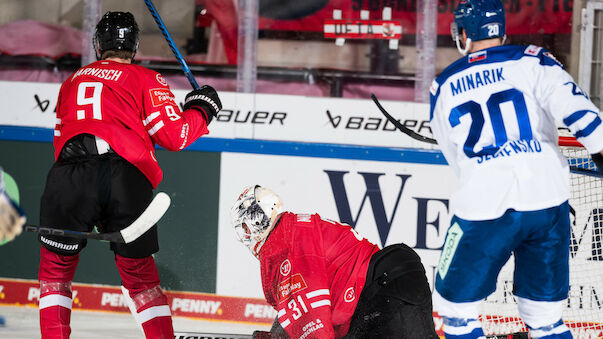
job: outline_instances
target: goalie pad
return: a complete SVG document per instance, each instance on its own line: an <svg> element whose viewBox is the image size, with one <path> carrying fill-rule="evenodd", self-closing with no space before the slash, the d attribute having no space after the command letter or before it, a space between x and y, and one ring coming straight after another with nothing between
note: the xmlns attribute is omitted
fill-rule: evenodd
<svg viewBox="0 0 603 339"><path fill-rule="evenodd" d="M0 189L0 245L11 241L22 232L23 226L26 222L26 218L23 212L19 207L5 192L1 186ZM1 172L0 176L2 176Z"/></svg>

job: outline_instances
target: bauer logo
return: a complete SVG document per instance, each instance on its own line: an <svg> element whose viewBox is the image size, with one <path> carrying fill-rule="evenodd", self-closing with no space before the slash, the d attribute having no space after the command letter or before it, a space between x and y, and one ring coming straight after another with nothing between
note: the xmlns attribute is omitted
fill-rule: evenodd
<svg viewBox="0 0 603 339"><path fill-rule="evenodd" d="M446 275L459 243L461 238L462 238L463 232L459 225L455 222L449 229L447 238L443 248L440 260L438 267L438 272L441 278L444 279Z"/></svg>
<svg viewBox="0 0 603 339"><path fill-rule="evenodd" d="M381 131L394 132L398 131L397 129L390 121L383 117L377 117L358 115L339 115L328 110L326 112L327 124L334 129L354 130L377 131ZM404 119L406 120L398 120L402 125L420 134L430 136L432 133L428 120ZM404 115L404 113L399 113L400 117Z"/></svg>
<svg viewBox="0 0 603 339"><path fill-rule="evenodd" d="M291 264L289 260L287 259L284 261L283 261L280 267L280 271L281 275L286 276L291 272Z"/></svg>
<svg viewBox="0 0 603 339"><path fill-rule="evenodd" d="M277 125L284 126L288 113L284 112L256 111L247 111L227 109L222 109L218 114L215 121L230 123L241 124L264 125Z"/></svg>

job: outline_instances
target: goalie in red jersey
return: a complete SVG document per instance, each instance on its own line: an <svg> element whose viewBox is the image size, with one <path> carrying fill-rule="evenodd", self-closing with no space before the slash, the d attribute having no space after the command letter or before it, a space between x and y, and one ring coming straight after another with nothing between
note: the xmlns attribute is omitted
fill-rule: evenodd
<svg viewBox="0 0 603 339"><path fill-rule="evenodd" d="M63 227L71 230L89 232L96 225L100 232L116 232L131 224L147 207L153 196L153 191L162 179L162 172L155 157L155 144L172 151L182 150L208 131L208 125L222 107L215 89L209 86L191 92L186 96L184 111L180 110L168 85L159 73L131 63L138 47L138 27L132 13L107 12L95 27L94 46L99 60L78 70L62 84L56 109L57 119L54 134L55 163L50 170L41 202L40 225L47 227ZM137 240L127 244L111 243L124 292L129 299L134 316L148 338L173 338L172 320L167 300L159 285L159 276L152 254L158 251L157 230L155 226ZM79 259L79 253L86 245L86 240L53 235L40 235L39 239L42 245L39 270L40 292L40 325L42 338L69 338L72 297L71 285Z"/></svg>
<svg viewBox="0 0 603 339"><path fill-rule="evenodd" d="M238 238L260 261L262 285L266 300L279 312L271 332L255 332L255 338L321 338L383 338L428 339L437 338L433 321L430 289L419 256L409 247L403 244L391 245L381 250L360 235L348 225L322 218L317 214L297 214L283 211L280 198L269 189L257 185L245 189L231 210L232 223Z"/></svg>

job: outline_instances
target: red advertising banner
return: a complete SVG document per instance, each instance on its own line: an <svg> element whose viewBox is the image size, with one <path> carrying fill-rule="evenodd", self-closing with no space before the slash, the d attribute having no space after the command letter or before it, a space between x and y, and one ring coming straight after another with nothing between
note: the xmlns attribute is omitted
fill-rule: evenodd
<svg viewBox="0 0 603 339"><path fill-rule="evenodd" d="M172 315L207 320L241 322L262 325L271 325L278 313L262 299L222 296L205 293L165 291ZM100 311L123 313L130 313L120 287L113 286L74 283L72 286L73 300L72 310ZM37 307L39 299L39 285L37 281L31 280L0 278L0 305L5 305L33 307ZM443 338L443 319L434 312L434 322L437 334Z"/></svg>
<svg viewBox="0 0 603 339"><path fill-rule="evenodd" d="M357 20L361 19L360 11L364 10L369 11L369 20L381 20L384 7L389 7L393 10L391 20L401 22L405 34L415 34L417 4L417 0L308 0L304 1L294 0L285 0L278 3L278 10L268 6L260 7L260 18L259 23L260 29L267 30L299 31L306 32L322 32L326 21L335 19L333 15L333 10L341 10L341 16L336 19ZM573 1L569 0L503 0L506 12L507 34L563 34L571 32L571 22ZM437 29L439 35L449 35L454 10L458 4L459 0L438 0L438 14Z"/></svg>
<svg viewBox="0 0 603 339"><path fill-rule="evenodd" d="M254 323L265 325L273 322L277 312L262 299L230 297L204 293L165 291L172 315L209 320L213 320ZM72 310L102 311L124 313L130 313L120 287L114 286L84 284L74 283L72 287L73 299ZM39 299L39 285L37 281L16 279L5 279L0 279L0 305L9 305L37 307Z"/></svg>
<svg viewBox="0 0 603 339"><path fill-rule="evenodd" d="M222 296L205 293L166 291L168 302L172 315L208 320L239 322L262 325L271 325L278 313L262 299ZM72 310L79 310L130 313L120 287L115 286L98 285L74 283L72 286L73 300ZM37 281L31 280L0 278L0 305L37 307L39 299L39 285ZM567 324L575 333L584 334L579 338L603 338L603 328L596 323L575 321ZM514 317L486 316L488 320L496 322L490 324L494 329L496 333L509 333L509 324L514 325L519 319ZM290 285L283 288L289 293L295 289L304 289L305 283L301 277L293 279ZM438 335L443 339L443 319L434 311L433 316L435 328ZM516 330L526 330L522 322Z"/></svg>

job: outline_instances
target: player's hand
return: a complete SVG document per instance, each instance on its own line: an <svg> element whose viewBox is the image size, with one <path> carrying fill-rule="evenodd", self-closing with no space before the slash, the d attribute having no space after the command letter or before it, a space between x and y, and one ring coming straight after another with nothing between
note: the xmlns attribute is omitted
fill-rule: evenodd
<svg viewBox="0 0 603 339"><path fill-rule="evenodd" d="M212 118L216 116L218 112L222 109L222 105L218 95L214 88L208 85L203 85L200 89L189 92L186 96L184 106L184 110L195 109L204 115L207 125L211 122Z"/></svg>
<svg viewBox="0 0 603 339"><path fill-rule="evenodd" d="M0 191L0 245L12 240L22 232L23 226L26 222L26 218L4 192Z"/></svg>

